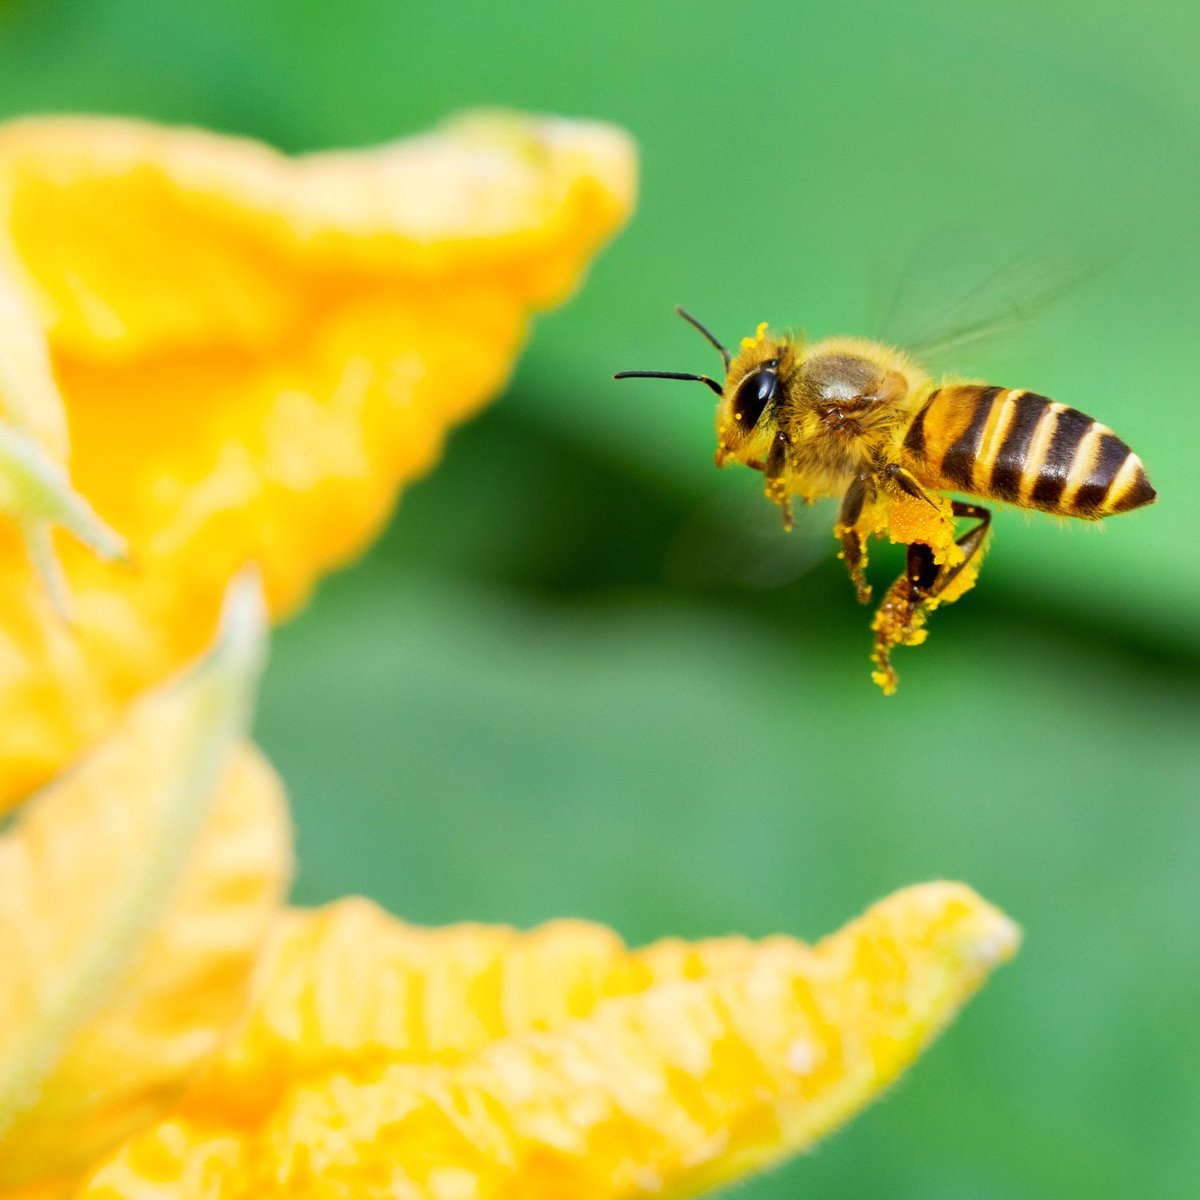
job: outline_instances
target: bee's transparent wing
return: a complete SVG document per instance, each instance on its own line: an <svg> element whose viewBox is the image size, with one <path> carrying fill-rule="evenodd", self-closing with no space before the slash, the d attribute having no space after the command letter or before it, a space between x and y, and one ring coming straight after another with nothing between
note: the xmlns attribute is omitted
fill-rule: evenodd
<svg viewBox="0 0 1200 1200"><path fill-rule="evenodd" d="M669 550L665 572L668 581L676 586L703 589L731 586L763 590L792 582L823 562L837 546L832 531L837 509L825 503L813 508L800 503L795 506L793 531L786 532L779 509L764 497L760 477L745 471L732 471L681 526Z"/></svg>
<svg viewBox="0 0 1200 1200"><path fill-rule="evenodd" d="M964 227L943 229L923 240L889 287L876 287L874 335L881 341L904 349L932 371L970 368L966 361L1020 330L1033 329L1036 319L1115 264L1122 250L1114 239L1067 230L1045 235L1016 252L996 238Z"/></svg>

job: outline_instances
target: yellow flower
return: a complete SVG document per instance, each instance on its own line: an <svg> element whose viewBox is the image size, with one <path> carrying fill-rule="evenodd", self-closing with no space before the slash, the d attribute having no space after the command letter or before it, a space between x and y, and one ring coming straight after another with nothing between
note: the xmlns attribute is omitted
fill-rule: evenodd
<svg viewBox="0 0 1200 1200"><path fill-rule="evenodd" d="M193 657L210 637L226 582L247 561L259 564L272 614L285 614L304 599L318 575L359 551L387 517L400 484L430 467L448 430L502 388L533 311L559 301L574 284L591 254L624 220L632 203L634 160L629 140L609 126L487 115L381 149L287 158L257 143L118 120L38 119L0 126L0 509L22 520L0 520L0 812L111 728L128 700ZM72 622L65 623L33 573L22 532L49 571L45 519L57 519L110 555L128 546L129 564L104 562L71 538L57 543ZM6 462L5 425L41 450L41 492ZM69 430L71 479L87 505L63 489Z"/></svg>

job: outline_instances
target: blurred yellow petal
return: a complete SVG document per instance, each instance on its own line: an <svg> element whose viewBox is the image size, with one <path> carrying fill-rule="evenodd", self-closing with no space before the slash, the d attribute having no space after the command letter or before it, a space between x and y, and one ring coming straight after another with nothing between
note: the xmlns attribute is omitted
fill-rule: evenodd
<svg viewBox="0 0 1200 1200"><path fill-rule="evenodd" d="M24 431L42 446L50 459L60 464L65 463L68 453L67 424L63 403L53 377L47 341L30 302L14 281L10 265L0 256L0 423L11 428Z"/></svg>
<svg viewBox="0 0 1200 1200"><path fill-rule="evenodd" d="M69 606L50 540L51 523L62 524L84 543L105 557L116 558L125 553L123 541L103 524L85 500L72 488L66 468L67 436L65 411L51 372L48 347L29 304L13 282L7 269L0 261L0 515L14 521L53 604L64 617Z"/></svg>
<svg viewBox="0 0 1200 1200"><path fill-rule="evenodd" d="M877 1095L941 1029L993 968L1014 953L1019 935L1010 921L961 884L929 884L896 893L814 948L782 936L756 943L734 938L689 945L673 941L630 954L606 930L565 921L527 935L473 926L438 932L410 930L359 904L291 917L266 958L254 1011L220 1068L186 1098L173 1118L131 1139L91 1176L79 1195L94 1198L193 1196L197 1160L210 1164L202 1194L212 1197L362 1197L585 1198L696 1194L803 1150ZM271 1111L255 1116L237 1098L248 1080L256 1096L279 1095ZM229 1087L224 1124L218 1096ZM358 960L373 959L379 970L367 973Z"/></svg>
<svg viewBox="0 0 1200 1200"><path fill-rule="evenodd" d="M197 653L210 633L226 582L246 561L261 563L271 612L279 616L298 605L319 575L359 551L386 518L399 486L432 465L447 431L503 387L534 311L564 298L599 245L625 220L633 199L634 156L628 138L609 126L493 115L379 149L289 158L253 142L118 120L40 119L0 127L0 261L40 320L71 433L71 478L102 520L128 542L132 567L110 566L66 538L59 546L74 627L57 620L10 523L0 523L0 809L109 730L127 700Z"/></svg>
<svg viewBox="0 0 1200 1200"><path fill-rule="evenodd" d="M225 631L214 653L182 681L132 704L120 726L85 761L32 800L0 843L0 1094L0 1187L24 1184L79 1168L165 1111L191 1081L245 1005L251 970L290 873L288 820L280 786L264 760L243 741L262 656L263 616L257 581L242 579L232 591Z"/></svg>

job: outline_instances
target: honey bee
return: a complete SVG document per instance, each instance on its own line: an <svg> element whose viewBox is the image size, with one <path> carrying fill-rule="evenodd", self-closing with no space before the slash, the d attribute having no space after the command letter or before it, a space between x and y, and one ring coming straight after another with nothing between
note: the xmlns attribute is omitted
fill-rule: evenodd
<svg viewBox="0 0 1200 1200"><path fill-rule="evenodd" d="M615 378L669 378L702 382L718 396L716 465L739 463L763 473L766 497L781 509L785 528L792 527L791 500L841 497L834 532L860 603L871 599L865 575L868 536L885 534L907 546L905 573L891 585L874 617L873 680L889 695L898 685L890 654L896 646L922 643L929 611L957 599L974 584L990 532L992 512L984 505L944 495L951 492L1066 517L1097 520L1151 503L1157 497L1138 456L1107 427L1082 412L1031 391L949 379L937 382L902 351L861 338L837 337L807 345L800 336L771 334L763 323L734 356L694 316L677 309L721 354L725 370L724 382L702 374L623 370ZM972 522L960 535L955 521Z"/></svg>

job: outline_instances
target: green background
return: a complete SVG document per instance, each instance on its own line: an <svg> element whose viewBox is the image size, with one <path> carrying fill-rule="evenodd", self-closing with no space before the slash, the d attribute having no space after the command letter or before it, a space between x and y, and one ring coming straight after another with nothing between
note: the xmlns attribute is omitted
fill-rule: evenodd
<svg viewBox="0 0 1200 1200"><path fill-rule="evenodd" d="M132 113L259 136L290 150L369 143L420 129L463 106L498 104L609 119L633 131L644 159L641 209L568 307L541 320L507 396L453 439L438 471L409 491L389 532L362 563L325 584L306 613L278 632L261 708L259 736L286 779L298 814L301 902L364 891L414 921L494 920L528 924L566 913L602 920L636 943L666 934L828 932L890 889L932 877L964 878L1023 923L1027 944L893 1094L811 1155L739 1190L741 1197L1194 1197L1200 1172L1200 813L1196 334L1200 303L1200 18L1193 3L528 3L10 3L0 8L0 105L5 113L74 110ZM979 588L934 618L926 647L899 653L900 694L885 700L868 680L868 623L831 553L829 509L801 520L789 583L757 590L730 581L777 570L778 539L720 532L729 513L765 511L750 473L712 470L711 397L694 385L610 382L616 368L713 370L717 356L670 313L684 302L731 343L763 319L820 333L870 332L877 281L938 265L940 298L975 283L974 240L1014 254L1082 234L1110 249L1108 269L1001 347L964 353L961 370L1044 392L1110 423L1145 459L1161 502L1097 528L1002 512ZM900 560L881 552L874 578L883 585ZM950 228L965 252L936 250Z"/></svg>

